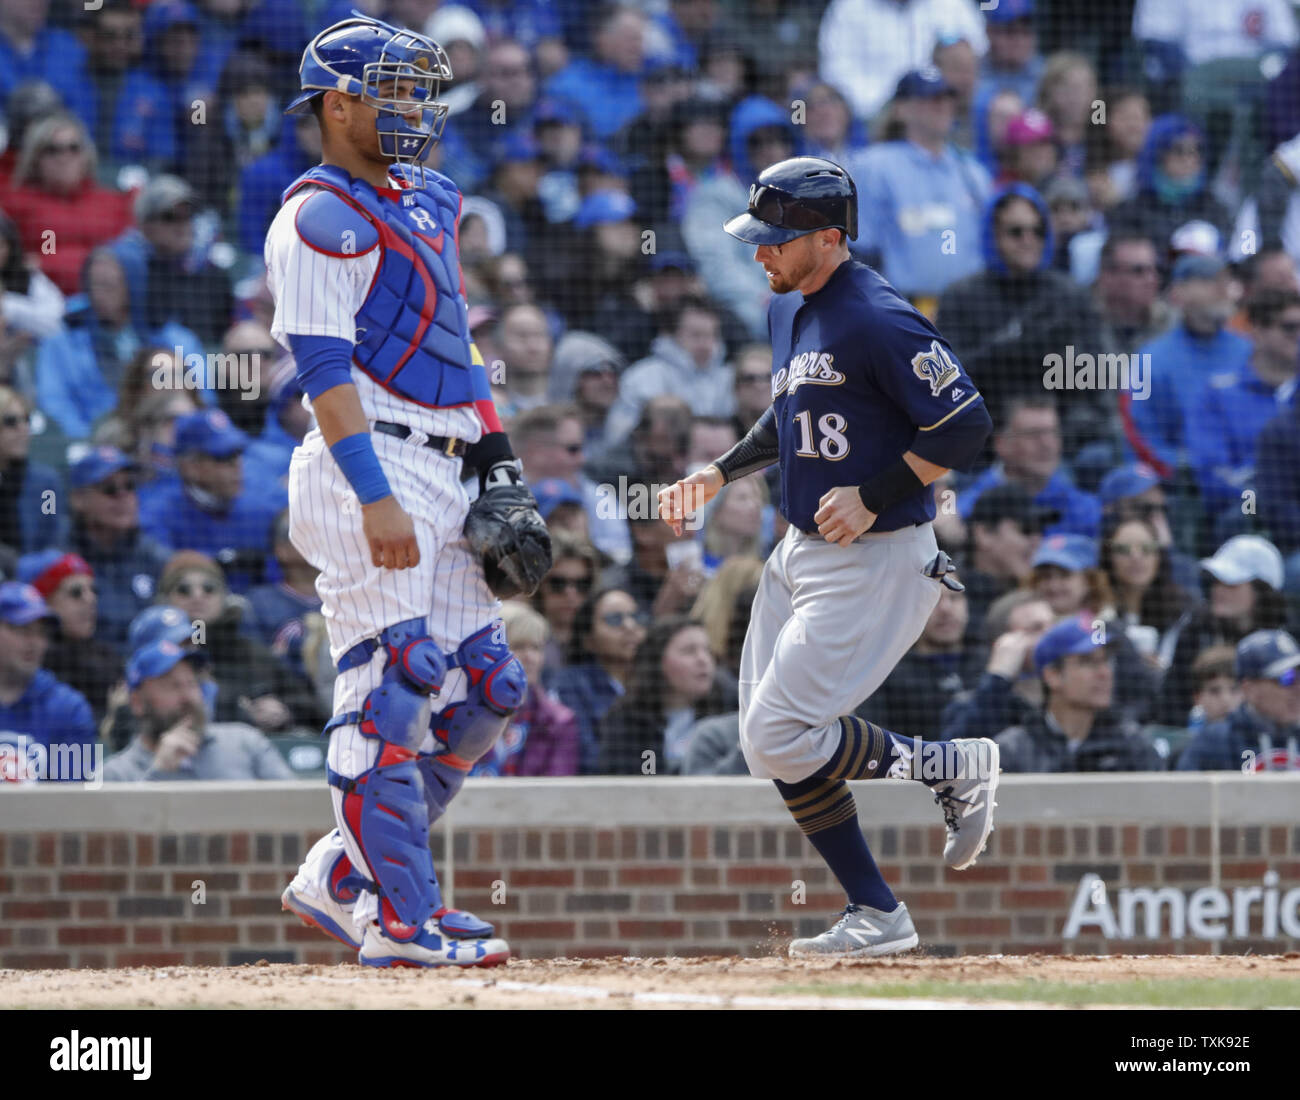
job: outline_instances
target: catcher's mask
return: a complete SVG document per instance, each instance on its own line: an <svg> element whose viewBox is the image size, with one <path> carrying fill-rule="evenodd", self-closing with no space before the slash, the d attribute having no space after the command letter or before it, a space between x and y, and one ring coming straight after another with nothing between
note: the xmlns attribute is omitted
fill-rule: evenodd
<svg viewBox="0 0 1300 1100"><path fill-rule="evenodd" d="M438 100L441 83L452 78L450 63L443 49L428 37L354 12L357 17L339 22L319 33L305 48L300 66L301 93L286 107L286 115L309 112L312 99L331 89L355 96L377 110L376 129L381 155L423 171L422 162L432 145L440 138L448 116L449 105ZM409 90L398 86L409 82Z"/></svg>

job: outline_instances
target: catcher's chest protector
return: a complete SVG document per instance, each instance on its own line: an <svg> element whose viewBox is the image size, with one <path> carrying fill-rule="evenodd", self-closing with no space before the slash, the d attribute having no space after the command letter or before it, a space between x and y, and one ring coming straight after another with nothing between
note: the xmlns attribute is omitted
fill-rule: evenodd
<svg viewBox="0 0 1300 1100"><path fill-rule="evenodd" d="M356 256L378 247L381 259L372 286L356 317L357 339L353 362L376 382L401 397L426 406L453 406L473 403L467 313L462 297L456 238L461 193L449 179L435 172L426 172L427 186L395 192L396 198L381 194L336 166L323 165L310 169L285 191L285 199L307 183L326 188L348 206L340 221L337 209L327 214L335 224L324 234L314 225L298 224L299 233L310 246L329 255ZM354 217L359 232L353 234L353 251L330 251L330 246L346 232L346 221ZM299 218L313 218L311 199L299 210Z"/></svg>

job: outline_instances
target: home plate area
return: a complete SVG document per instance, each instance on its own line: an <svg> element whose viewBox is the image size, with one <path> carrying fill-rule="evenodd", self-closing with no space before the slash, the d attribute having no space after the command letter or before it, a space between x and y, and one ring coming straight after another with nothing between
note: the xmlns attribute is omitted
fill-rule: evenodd
<svg viewBox="0 0 1300 1100"><path fill-rule="evenodd" d="M920 954L876 960L817 960L793 962L783 958L629 958L516 960L492 970L373 970L353 965L317 966L260 963L234 967L179 967L78 970L0 971L0 1004L31 1008L452 1008L740 1009L1146 1007L1300 1007L1300 951L1283 956L1053 956L930 958Z"/></svg>

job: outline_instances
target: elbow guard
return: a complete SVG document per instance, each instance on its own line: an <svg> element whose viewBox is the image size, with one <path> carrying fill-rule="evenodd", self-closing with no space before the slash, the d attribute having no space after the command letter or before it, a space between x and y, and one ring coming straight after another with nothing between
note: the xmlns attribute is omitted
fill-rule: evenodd
<svg viewBox="0 0 1300 1100"><path fill-rule="evenodd" d="M742 440L724 455L713 463L721 473L725 483L729 483L739 478L767 467L779 459L779 439L776 427L775 407L769 406Z"/></svg>

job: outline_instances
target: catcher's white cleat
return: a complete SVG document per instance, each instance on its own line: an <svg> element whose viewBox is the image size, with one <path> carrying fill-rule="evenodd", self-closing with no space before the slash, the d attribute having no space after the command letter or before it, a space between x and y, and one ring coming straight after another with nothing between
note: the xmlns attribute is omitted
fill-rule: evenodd
<svg viewBox="0 0 1300 1100"><path fill-rule="evenodd" d="M298 872L281 895L282 907L294 913L306 924L316 928L354 950L359 949L352 918L352 904L357 894L343 881L345 869L350 870L342 838L336 828L321 838L309 852Z"/></svg>
<svg viewBox="0 0 1300 1100"><path fill-rule="evenodd" d="M382 934L378 921L368 924L358 957L360 964L373 967L413 967L432 968L452 966L467 967L491 967L503 964L511 957L511 951L506 941L500 938L472 939L457 939L440 934L436 921L430 919L413 940L405 941L394 940Z"/></svg>

